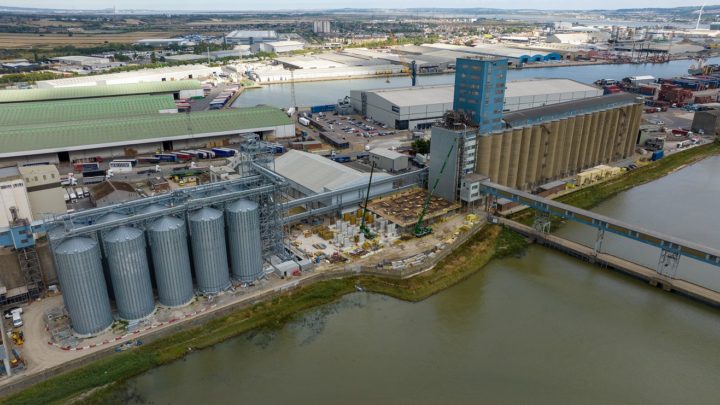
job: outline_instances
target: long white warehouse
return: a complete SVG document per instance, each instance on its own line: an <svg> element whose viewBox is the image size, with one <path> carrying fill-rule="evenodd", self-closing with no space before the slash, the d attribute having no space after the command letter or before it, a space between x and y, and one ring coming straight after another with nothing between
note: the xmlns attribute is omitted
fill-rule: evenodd
<svg viewBox="0 0 720 405"><path fill-rule="evenodd" d="M71 87L104 85L127 84L132 84L148 82L158 82L173 81L189 79L198 79L212 76L216 73L220 73L221 69L217 67L210 67L197 64L195 65L185 65L154 69L144 69L135 71L98 75L79 76L75 77L41 81L37 81L38 88L52 88Z"/></svg>
<svg viewBox="0 0 720 405"><path fill-rule="evenodd" d="M355 111L395 129L421 129L429 127L447 111L452 109L454 90L454 85L437 85L371 90L354 90L350 92L351 103ZM504 111L509 112L603 95L603 90L599 88L568 79L531 79L507 82L505 94Z"/></svg>

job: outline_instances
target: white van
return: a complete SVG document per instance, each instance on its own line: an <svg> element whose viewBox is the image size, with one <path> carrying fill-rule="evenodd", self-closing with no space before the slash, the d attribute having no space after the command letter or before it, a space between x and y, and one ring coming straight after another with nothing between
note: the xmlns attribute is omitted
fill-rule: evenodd
<svg viewBox="0 0 720 405"><path fill-rule="evenodd" d="M23 326L23 322L21 316L21 311L15 311L13 312L12 313L12 318L13 326L17 328Z"/></svg>

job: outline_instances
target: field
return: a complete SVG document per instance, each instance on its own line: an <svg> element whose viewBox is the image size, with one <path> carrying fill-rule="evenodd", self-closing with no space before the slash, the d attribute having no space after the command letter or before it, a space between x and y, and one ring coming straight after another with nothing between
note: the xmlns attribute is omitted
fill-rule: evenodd
<svg viewBox="0 0 720 405"><path fill-rule="evenodd" d="M65 34L49 34L0 33L0 49L17 49L30 48L34 46L41 48L48 48L71 45L77 47L87 47L101 45L107 43L133 43L139 40L147 38L170 38L178 34L177 32L129 32L131 33L111 34L100 34L74 33L72 37Z"/></svg>

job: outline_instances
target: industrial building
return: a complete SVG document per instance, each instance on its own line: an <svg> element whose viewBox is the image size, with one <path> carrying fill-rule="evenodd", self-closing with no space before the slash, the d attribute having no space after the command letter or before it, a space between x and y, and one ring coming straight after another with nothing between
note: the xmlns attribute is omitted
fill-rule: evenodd
<svg viewBox="0 0 720 405"><path fill-rule="evenodd" d="M60 174L56 165L32 165L18 167L19 172L24 180L31 212L31 219L41 219L49 216L66 213L67 208L64 199L64 192L60 182Z"/></svg>
<svg viewBox="0 0 720 405"><path fill-rule="evenodd" d="M369 173L364 173L319 155L295 150L291 150L275 159L275 171L290 181L294 189L304 196L312 195L340 189L352 185L367 184L369 177ZM387 174L379 173L373 176L373 179L387 178Z"/></svg>
<svg viewBox="0 0 720 405"><path fill-rule="evenodd" d="M103 119L88 119L55 123L2 127L0 131L0 143L4 145L0 155L0 162L45 162L49 163L68 162L96 156L111 157L123 157L155 152L159 150L190 149L210 145L231 145L239 143L243 134L255 133L265 137L278 138L294 136L294 124L280 109L269 107L253 107L220 111L207 111L184 114L163 114L152 110L143 115L132 115Z"/></svg>
<svg viewBox="0 0 720 405"><path fill-rule="evenodd" d="M380 122L391 128L402 129L422 128L429 127L453 107L454 85L436 85L370 90L350 90L350 102L356 112ZM567 79L531 79L506 82L503 112L507 112L600 96L604 93L602 89Z"/></svg>
<svg viewBox="0 0 720 405"><path fill-rule="evenodd" d="M327 20L319 20L313 22L313 32L317 34L326 34L331 32L331 21Z"/></svg>
<svg viewBox="0 0 720 405"><path fill-rule="evenodd" d="M61 57L57 57L51 58L51 62L59 63L70 66L78 67L87 70L91 70L110 67L112 66L111 62L109 58L96 57L90 56L63 56Z"/></svg>
<svg viewBox="0 0 720 405"><path fill-rule="evenodd" d="M209 59L207 54L178 54L174 55L170 55L164 56L165 62L191 62L206 61Z"/></svg>
<svg viewBox="0 0 720 405"><path fill-rule="evenodd" d="M399 153L396 151L384 148L376 148L369 151L369 161L377 168L390 172L398 172L406 170L409 168L409 156Z"/></svg>
<svg viewBox="0 0 720 405"><path fill-rule="evenodd" d="M532 53L528 53L527 50L510 47L494 44L476 44L471 47L439 43L434 44L423 45L430 48L473 54L485 57L489 57L502 58L507 60L509 66L538 62L554 61L562 59L562 55L556 52L544 50L537 50Z"/></svg>
<svg viewBox="0 0 720 405"><path fill-rule="evenodd" d="M254 52L267 52L279 54L287 53L304 49L304 43L298 41L287 40L283 41L272 41L256 43L252 44L250 49Z"/></svg>
<svg viewBox="0 0 720 405"><path fill-rule="evenodd" d="M266 42L278 41L280 36L274 31L270 30L266 31L256 30L236 30L226 34L225 39L228 44L236 44L249 45Z"/></svg>
<svg viewBox="0 0 720 405"><path fill-rule="evenodd" d="M30 206L29 199L25 183L22 175L17 167L12 166L8 167L0 168L0 227L9 227L15 218L32 218L32 212Z"/></svg>
<svg viewBox="0 0 720 405"><path fill-rule="evenodd" d="M394 75L402 72L402 66L396 65L371 65L369 66L352 66L335 68L299 69L292 72L280 66L264 66L253 70L249 75L256 81L262 83L275 83L293 80L298 81L308 81L328 79L351 78L382 75L380 76Z"/></svg>
<svg viewBox="0 0 720 405"><path fill-rule="evenodd" d="M642 102L631 94L617 94L543 107L505 114L503 118L508 127L501 132L479 137L476 152L477 157L476 172L487 176L494 182L519 189L530 190L549 181L560 179L597 165L618 161L633 155L642 111Z"/></svg>
<svg viewBox="0 0 720 405"><path fill-rule="evenodd" d="M482 60L459 58L456 65L456 70L453 103L453 110L465 114L476 123L480 132L485 133L495 131L502 127L502 118L507 72L507 59L501 58L495 58Z"/></svg>
<svg viewBox="0 0 720 405"><path fill-rule="evenodd" d="M440 177L436 194L452 202L475 203L472 190L478 188L481 180L489 178L492 182L524 190L532 190L541 185L576 173L590 167L623 159L633 154L642 111L642 101L632 94L619 93L605 96L593 97L505 113L502 117L502 125L481 130L479 122L493 122L489 118L497 111L481 112L474 116L455 105L432 130L429 178L430 184ZM487 68L473 69L472 64L491 64L490 60L473 60L468 65L460 64L456 79L456 86L461 86L463 78L475 71L492 76L492 70ZM484 86L478 93L467 93L469 105L482 105ZM441 171L446 160L451 167ZM494 87L490 87L491 95L495 95ZM475 102L469 102L470 97L475 97Z"/></svg>
<svg viewBox="0 0 720 405"><path fill-rule="evenodd" d="M0 104L9 103L17 103L77 99L99 99L105 97L153 94L171 94L175 99L184 98L200 97L204 95L201 83L194 80L184 80L180 81L150 82L131 84L101 85L93 85L72 87L47 88L8 90L0 91Z"/></svg>
<svg viewBox="0 0 720 405"><path fill-rule="evenodd" d="M135 44L137 45L155 47L166 47L175 45L176 46L189 46L194 45L194 43L183 38L153 38L151 39L144 39L138 40Z"/></svg>
<svg viewBox="0 0 720 405"><path fill-rule="evenodd" d="M190 80L211 77L221 72L220 67L210 67L202 65L183 65L154 69L146 69L135 71L98 75L80 76L68 78L39 81L37 83L38 88L53 88L128 84L134 84L150 82L158 82Z"/></svg>
<svg viewBox="0 0 720 405"><path fill-rule="evenodd" d="M720 135L720 110L708 110L704 111L695 111L691 127L692 132L703 133L709 135Z"/></svg>

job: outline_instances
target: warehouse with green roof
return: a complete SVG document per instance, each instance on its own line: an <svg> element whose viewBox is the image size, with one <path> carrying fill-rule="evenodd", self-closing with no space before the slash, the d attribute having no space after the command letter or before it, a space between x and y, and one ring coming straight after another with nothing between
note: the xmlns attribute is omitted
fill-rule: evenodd
<svg viewBox="0 0 720 405"><path fill-rule="evenodd" d="M42 101L76 99L85 99L103 97L111 97L133 95L162 94L172 94L174 99L181 99L204 96L201 83L196 80L179 80L175 81L146 82L126 84L100 85L92 85L72 87L17 89L0 91L0 104L5 103L37 102Z"/></svg>
<svg viewBox="0 0 720 405"><path fill-rule="evenodd" d="M154 153L159 150L176 150L192 148L208 148L218 146L231 146L240 142L241 134L256 133L267 139L281 138L294 136L294 124L282 110L268 106L187 113L163 112L175 106L171 99L163 96L143 96L131 98L95 99L87 105L79 101L54 102L45 109L38 103L0 105L0 119L7 124L0 127L0 163L68 162L98 156L109 158L134 156Z"/></svg>

